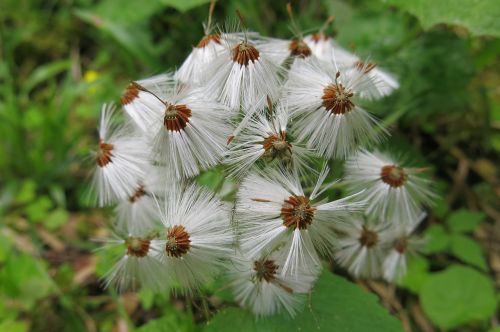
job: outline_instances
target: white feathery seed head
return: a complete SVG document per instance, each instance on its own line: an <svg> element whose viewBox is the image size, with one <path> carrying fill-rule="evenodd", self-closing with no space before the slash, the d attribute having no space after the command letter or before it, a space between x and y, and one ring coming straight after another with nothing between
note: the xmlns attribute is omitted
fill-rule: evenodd
<svg viewBox="0 0 500 332"><path fill-rule="evenodd" d="M164 166L167 172L167 177L175 179L188 178L197 175L200 171L211 167L217 164L226 150L226 140L231 130L229 122L230 115L227 108L223 105L210 99L202 89L192 89L181 83L177 82L173 85L167 84L168 88L164 89L160 93L151 91L135 82L136 89L145 93L144 103L139 99L136 103L141 103L147 111L142 110L143 122L143 127L147 128L145 135L151 142L154 160Z"/></svg>
<svg viewBox="0 0 500 332"><path fill-rule="evenodd" d="M216 28L212 21L212 17L215 6L215 0L210 3L208 18L207 22L203 24L204 30L204 35L185 60L175 75L176 79L187 84L202 85L206 82L209 76L207 75L215 59L222 55L223 52L227 51L222 42L221 43L221 38L227 38L227 36L216 31Z"/></svg>
<svg viewBox="0 0 500 332"><path fill-rule="evenodd" d="M129 197L135 192L137 182L143 178L145 169L149 163L150 152L144 139L133 127L127 124L120 127L116 125L114 114L114 107L111 105L103 105L101 115L99 130L99 141L98 150L95 157L96 165L92 181L92 189L96 193L99 206L108 205Z"/></svg>
<svg viewBox="0 0 500 332"><path fill-rule="evenodd" d="M240 252L238 252L232 260L229 271L229 280L237 301L244 307L248 307L256 316L268 316L286 311L289 315L294 316L303 303L305 298L304 294L309 292L317 276L306 271L301 271L297 278L282 274L282 268L286 257L278 252L270 254L263 254L256 258L251 258Z"/></svg>
<svg viewBox="0 0 500 332"><path fill-rule="evenodd" d="M231 34L232 38L226 38L222 40L227 50L213 62L212 71L208 74L211 78L207 83L206 88L211 94L215 94L218 100L234 111L242 110L246 112L251 109L259 109L265 107L265 101L264 96L269 95L272 100L276 100L280 93L281 78L280 77L282 69L277 65L262 51L257 47L255 42L249 39L252 35L245 32L243 35L239 34Z"/></svg>
<svg viewBox="0 0 500 332"><path fill-rule="evenodd" d="M339 45L333 38L321 31L316 33L309 35L304 38L304 42L308 45L313 55L321 61L326 62L330 62L334 57L338 63L354 62L358 59L357 56Z"/></svg>
<svg viewBox="0 0 500 332"><path fill-rule="evenodd" d="M354 70L359 71L366 80L366 84L368 88L359 92L360 97L370 99L377 99L390 94L395 90L399 88L399 84L396 78L390 73L376 65L375 63L362 61L358 56L341 47L334 39L321 32L304 37L304 41L309 47L313 55L325 65L334 69L343 71Z"/></svg>
<svg viewBox="0 0 500 332"><path fill-rule="evenodd" d="M114 239L104 240L105 246L100 249L105 250L116 251L115 262L114 266L108 271L104 277L105 287L114 287L120 292L131 291L135 291L141 288L147 288L156 291L162 291L165 287L165 276L164 269L160 261L156 257L158 254L155 249L151 244L156 235L155 231L151 229L147 230L143 229L142 233L126 232L126 228L117 229Z"/></svg>
<svg viewBox="0 0 500 332"><path fill-rule="evenodd" d="M385 253L387 249L390 232L390 224L369 222L360 217L357 217L345 222L336 224L335 227L339 234L339 238L336 244L336 250L335 257L338 263L349 271L351 275L361 278L377 278L381 276L381 268Z"/></svg>
<svg viewBox="0 0 500 332"><path fill-rule="evenodd" d="M394 75L381 68L375 63L369 60L364 61L359 58L354 59L344 59L344 61L339 61L335 56L329 61L323 61L322 64L331 71L338 70L346 72L346 75L357 76L361 82L360 85L363 85L363 89L360 89L358 94L360 98L362 98L370 100L379 99L391 94L395 90L399 88L399 84Z"/></svg>
<svg viewBox="0 0 500 332"><path fill-rule="evenodd" d="M169 91L183 87L175 81L171 73L166 74L162 74L130 83L127 87L121 98L121 103L126 113L133 121L144 133L148 132L156 116L156 110L163 106L162 100L157 96L163 96Z"/></svg>
<svg viewBox="0 0 500 332"><path fill-rule="evenodd" d="M401 223L393 222L392 232L390 242L390 248L383 262L383 276L386 281L391 282L399 281L406 274L407 268L407 262L408 256L416 253L422 248L425 242L422 238L417 237L413 234L415 230L422 222L426 216L426 212L421 212L417 218L409 223Z"/></svg>
<svg viewBox="0 0 500 332"><path fill-rule="evenodd" d="M263 174L251 174L242 182L237 197L235 218L238 228L239 242L243 251L253 258L257 257L264 251L271 251L275 248L282 247L287 256L282 269L282 273L297 276L299 271L308 271L314 275L321 267L319 255L331 255L336 239L331 225L344 219L354 211L358 211L363 207L363 203L353 201L352 196L326 203L314 202L328 186L320 188L328 173L328 168L324 168L319 177L318 181L311 194L306 196L299 181L297 174L292 174L279 170L270 170Z"/></svg>
<svg viewBox="0 0 500 332"><path fill-rule="evenodd" d="M161 221L164 228L159 239L153 241L152 245L158 253L157 258L164 264L165 272L170 283L180 285L181 291L189 293L197 291L200 286L210 281L221 269L224 265L224 259L232 252L233 236L230 224L230 209L218 199L214 197L214 194L193 184L189 185L175 184L166 188L164 204L161 208Z"/></svg>
<svg viewBox="0 0 500 332"><path fill-rule="evenodd" d="M400 223L410 223L419 217L422 205L430 205L435 195L430 188L431 181L420 176L424 168L408 168L390 156L377 151L373 152L361 150L350 158L345 164L345 181L350 192L354 193L364 189L360 196L368 202L365 213L375 219L394 220Z"/></svg>
<svg viewBox="0 0 500 332"><path fill-rule="evenodd" d="M284 169L300 171L299 173L312 170L307 164L313 155L313 151L304 147L298 142L292 138L289 132L289 117L287 106L282 103L278 103L275 107L269 100L267 112L259 112L247 122L245 128L235 139L233 145L226 155L224 163L229 165L229 173L237 177L241 177L254 166L269 167L278 167Z"/></svg>
<svg viewBox="0 0 500 332"><path fill-rule="evenodd" d="M366 80L361 73L350 71L338 71L332 70L312 60L294 64L289 73L289 79L285 85L285 94L294 124L293 131L300 141L307 142L308 147L316 150L320 154L328 158L345 159L355 151L361 145L368 145L378 142L385 132L380 126L374 116L369 113L359 106L358 96L360 92L369 87Z"/></svg>
<svg viewBox="0 0 500 332"><path fill-rule="evenodd" d="M116 228L124 227L134 233L138 233L144 229L148 229L155 225L159 225L160 216L155 199L161 199L165 186L168 185L164 178L165 172L161 167L149 166L145 171L145 175L143 179L137 182L134 194L126 199L120 201L115 207L116 223Z"/></svg>

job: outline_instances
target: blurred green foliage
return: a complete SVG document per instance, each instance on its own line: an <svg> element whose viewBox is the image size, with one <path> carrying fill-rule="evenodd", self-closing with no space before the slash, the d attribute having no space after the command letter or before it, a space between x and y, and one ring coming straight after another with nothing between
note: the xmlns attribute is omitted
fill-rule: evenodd
<svg viewBox="0 0 500 332"><path fill-rule="evenodd" d="M0 331L112 331L124 326L140 326L137 331L194 331L204 329L205 322L219 309L223 309L206 328L214 330L219 324L227 325L228 316L248 323L240 328L250 330L255 323L245 312L230 308L221 282L206 291L207 298L191 300L142 291L136 296L104 291L97 279L105 273L111 258L103 252L91 253L99 245L88 240L103 234L108 214L89 209L85 204L84 195L91 168L87 155L96 143L95 121L102 103L117 101L128 81L177 68L203 33L201 23L206 18L208 1L202 0L97 1L89 0L1 0L0 8ZM388 307L401 318L405 312L414 312L414 302L420 303L426 316L413 316L403 325L417 331L422 329L422 320L443 329L463 331L493 331L499 299L500 272L494 260L498 256L499 220L491 222L498 215L500 131L500 56L500 7L495 0L418 1L315 0L292 2L298 21L307 33L319 28L330 14L336 16L331 30L342 45L394 72L400 78L401 88L388 98L367 105L394 134L388 143L424 164L429 164L441 196L430 216L425 234L427 241L426 255L412 258L407 276L399 283L398 298L401 308ZM335 319L346 319L352 329L363 328L357 316L376 322L380 319L396 329L394 320L375 304L375 299L339 277L327 275L331 282L319 284L311 304L327 308L312 326L342 326ZM284 1L265 2L221 0L217 5L214 17L222 23L238 9L244 14L249 27L263 34L286 38L291 36ZM199 181L230 200L233 186L216 168L201 175ZM356 314L343 311L343 303L352 299L354 308L367 300L372 310L357 308ZM276 318L271 324L292 324Z"/></svg>

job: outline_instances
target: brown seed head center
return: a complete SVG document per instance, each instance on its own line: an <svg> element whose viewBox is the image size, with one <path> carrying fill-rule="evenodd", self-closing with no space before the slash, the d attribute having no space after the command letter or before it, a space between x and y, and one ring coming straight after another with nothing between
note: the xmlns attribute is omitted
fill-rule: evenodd
<svg viewBox="0 0 500 332"><path fill-rule="evenodd" d="M129 201L130 203L134 203L140 199L142 197L146 195L146 192L144 186L142 186L142 185L138 187L133 195L129 197Z"/></svg>
<svg viewBox="0 0 500 332"><path fill-rule="evenodd" d="M366 74L373 70L377 65L374 63L360 61L356 61L354 64L354 65L358 70L363 71L364 74Z"/></svg>
<svg viewBox="0 0 500 332"><path fill-rule="evenodd" d="M394 249L401 254L402 254L406 251L408 243L408 240L406 236L401 236L394 244Z"/></svg>
<svg viewBox="0 0 500 332"><path fill-rule="evenodd" d="M207 46L210 42L213 42L217 44L221 44L220 37L220 35L218 34L211 34L204 36L199 42L196 47L197 48L203 48Z"/></svg>
<svg viewBox="0 0 500 332"><path fill-rule="evenodd" d="M255 62L259 58L260 54L258 50L252 45L247 42L241 42L233 48L232 53L233 61L243 66L247 66L250 61Z"/></svg>
<svg viewBox="0 0 500 332"><path fill-rule="evenodd" d="M292 148L291 144L287 142L286 137L286 133L281 133L280 135L276 135L272 134L265 139L262 144L265 151L263 156L269 156L273 158L285 158L291 155Z"/></svg>
<svg viewBox="0 0 500 332"><path fill-rule="evenodd" d="M254 268L256 279L260 282L263 280L270 282L276 278L278 267L273 260L259 260L254 262Z"/></svg>
<svg viewBox="0 0 500 332"><path fill-rule="evenodd" d="M112 144L106 143L102 141L99 144L99 152L96 158L96 162L99 167L103 167L107 165L108 163L112 162L112 158L113 156L112 151L114 147Z"/></svg>
<svg viewBox="0 0 500 332"><path fill-rule="evenodd" d="M181 105L168 105L165 110L164 115L164 125L167 130L179 132L185 128L189 122L192 113L190 109L185 105L179 104Z"/></svg>
<svg viewBox="0 0 500 332"><path fill-rule="evenodd" d="M380 176L383 182L394 188L400 187L404 185L406 181L408 176L403 168L393 165L387 165L382 167Z"/></svg>
<svg viewBox="0 0 500 332"><path fill-rule="evenodd" d="M342 84L336 83L334 84L330 84L324 88L323 93L322 100L322 104L325 109L333 114L344 114L349 112L354 108L354 104L351 100L354 94L350 90L345 88Z"/></svg>
<svg viewBox="0 0 500 332"><path fill-rule="evenodd" d="M295 229L297 228L301 230L306 228L312 223L314 216L315 208L311 206L310 201L307 197L303 196L290 196L288 199L284 200L281 210L281 216L283 220L283 225L289 228Z"/></svg>
<svg viewBox="0 0 500 332"><path fill-rule="evenodd" d="M364 226L363 227L359 241L362 246L367 246L365 247L370 248L374 246L378 241L378 237L377 233L368 229Z"/></svg>
<svg viewBox="0 0 500 332"><path fill-rule="evenodd" d="M130 237L124 242L127 246L127 254L128 256L139 257L144 257L148 254L150 247L150 243L152 242L148 239L144 239L136 237Z"/></svg>
<svg viewBox="0 0 500 332"><path fill-rule="evenodd" d="M167 234L167 239L165 247L166 252L168 256L177 258L185 254L189 251L190 247L190 241L191 243L190 237L184 226L178 225L174 225L168 229Z"/></svg>
<svg viewBox="0 0 500 332"><path fill-rule="evenodd" d="M125 92L121 98L121 103L122 105L126 105L131 103L138 97L139 91L144 90L142 86L135 82L131 82L127 87Z"/></svg>
<svg viewBox="0 0 500 332"><path fill-rule="evenodd" d="M302 40L292 40L289 46L290 54L293 56L304 58L311 56L312 52L308 45Z"/></svg>

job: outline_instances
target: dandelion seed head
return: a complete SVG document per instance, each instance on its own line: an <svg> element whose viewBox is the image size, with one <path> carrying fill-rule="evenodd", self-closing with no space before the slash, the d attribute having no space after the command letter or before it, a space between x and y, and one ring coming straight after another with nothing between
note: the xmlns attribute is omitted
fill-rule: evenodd
<svg viewBox="0 0 500 332"><path fill-rule="evenodd" d="M122 105L127 105L131 103L138 97L139 93L139 91L144 89L142 86L135 82L131 82L127 87L125 92L122 96L120 100Z"/></svg>
<svg viewBox="0 0 500 332"><path fill-rule="evenodd" d="M139 199L147 194L143 185L140 185L136 190L133 195L132 194L129 198L129 202L131 203L134 203L138 201Z"/></svg>
<svg viewBox="0 0 500 332"><path fill-rule="evenodd" d="M260 54L258 50L252 45L245 41L243 41L238 44L232 49L232 58L234 62L236 62L242 66L248 66L249 62L254 62L259 59Z"/></svg>
<svg viewBox="0 0 500 332"><path fill-rule="evenodd" d="M149 239L145 239L137 237L131 237L133 236L126 238L125 243L127 247L127 255L129 256L141 258L147 256L150 248L151 242Z"/></svg>
<svg viewBox="0 0 500 332"><path fill-rule="evenodd" d="M403 186L407 180L408 176L404 169L395 165L386 165L382 167L380 175L382 181L392 187L395 188Z"/></svg>
<svg viewBox="0 0 500 332"><path fill-rule="evenodd" d="M359 238L359 243L363 246L370 248L377 244L379 240L379 237L377 233L369 229L365 226L363 226L361 234Z"/></svg>
<svg viewBox="0 0 500 332"><path fill-rule="evenodd" d="M407 236L400 236L395 242L393 246L393 247L397 252L401 254L405 253L408 245L408 240Z"/></svg>
<svg viewBox="0 0 500 332"><path fill-rule="evenodd" d="M185 128L189 122L192 112L186 105L169 105L165 108L163 122L165 128L169 131L175 132L179 132Z"/></svg>
<svg viewBox="0 0 500 332"><path fill-rule="evenodd" d="M114 147L113 144L106 143L101 140L99 144L99 152L96 158L96 162L99 167L105 167L108 163L112 162L112 158L113 156L112 151Z"/></svg>
<svg viewBox="0 0 500 332"><path fill-rule="evenodd" d="M168 229L167 234L167 238L165 246L165 249L167 256L179 258L185 254L189 251L191 242L190 237L184 226L180 225L174 225Z"/></svg>
<svg viewBox="0 0 500 332"><path fill-rule="evenodd" d="M214 34L205 35L199 42L196 47L197 48L203 48L205 47L211 42L218 44L221 44L221 38L219 34L214 33Z"/></svg>
<svg viewBox="0 0 500 332"><path fill-rule="evenodd" d="M262 280L264 280L268 282L270 282L276 279L276 277L278 269L278 265L272 260L267 259L265 260L258 260L254 261L254 265L255 277L258 282L262 282Z"/></svg>
<svg viewBox="0 0 500 332"><path fill-rule="evenodd" d="M323 91L322 104L325 109L333 114L339 115L340 114L345 114L349 112L354 109L354 104L351 99L353 97L354 93L350 90L339 83L333 83L326 86Z"/></svg>
<svg viewBox="0 0 500 332"><path fill-rule="evenodd" d="M302 196L293 195L285 200L281 209L281 214L283 221L283 225L289 228L302 230L307 228L312 222L314 218L314 214L315 208L311 206L309 198Z"/></svg>
<svg viewBox="0 0 500 332"><path fill-rule="evenodd" d="M290 54L293 56L298 56L296 57L304 58L308 57L312 55L312 52L306 42L305 42L301 39L295 39L297 40L292 40L289 45Z"/></svg>
<svg viewBox="0 0 500 332"><path fill-rule="evenodd" d="M263 141L262 145L265 151L262 157L268 157L272 159L278 159L282 161L287 161L291 159L292 150L292 146L286 139L286 133L283 132L279 135L275 135L273 134L269 136Z"/></svg>

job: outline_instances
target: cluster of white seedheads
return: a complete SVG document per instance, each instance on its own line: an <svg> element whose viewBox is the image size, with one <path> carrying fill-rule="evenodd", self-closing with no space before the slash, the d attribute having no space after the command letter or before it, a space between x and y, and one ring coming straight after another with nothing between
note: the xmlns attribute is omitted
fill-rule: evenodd
<svg viewBox="0 0 500 332"><path fill-rule="evenodd" d="M387 134L375 117L358 104L360 100L382 98L398 88L398 82L392 75L342 48L322 31L305 37L298 30L292 39L285 40L263 37L244 28L237 32L215 30L209 18L204 35L177 71L130 83L120 100L127 119L118 124L113 107L103 106L100 126L94 186L100 206L115 205L114 238L106 241L108 246L121 246L123 250L105 280L121 290L145 286L162 293L171 289L192 293L217 276L225 275L233 288L236 300L258 315L267 315L283 311L294 314L301 304L301 300L311 289L322 268L322 259L331 258L356 277L381 278L392 281L405 273L406 256L418 243L410 237L425 215L421 208L433 198L428 181L420 176L422 169L407 168L389 155L372 149ZM236 202L223 202L213 193L198 186L194 179L201 172L221 164L224 171L237 185ZM344 160L344 179L337 181L327 181L330 169L316 167L333 159ZM348 196L329 201L324 194L333 185L343 185Z"/></svg>

